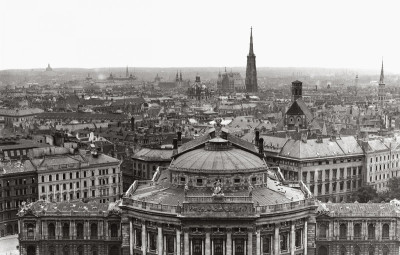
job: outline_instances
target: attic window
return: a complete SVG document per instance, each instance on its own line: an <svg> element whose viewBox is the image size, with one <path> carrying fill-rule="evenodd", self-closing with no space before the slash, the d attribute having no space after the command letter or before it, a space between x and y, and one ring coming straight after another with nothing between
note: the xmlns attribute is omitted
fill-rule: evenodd
<svg viewBox="0 0 400 255"><path fill-rule="evenodd" d="M203 179L198 179L196 180L197 186L202 186L203 184Z"/></svg>
<svg viewBox="0 0 400 255"><path fill-rule="evenodd" d="M240 178L235 178L234 181L235 184L239 184L240 182Z"/></svg>
<svg viewBox="0 0 400 255"><path fill-rule="evenodd" d="M184 183L186 180L186 178L185 177L181 177L180 180L180 181Z"/></svg>

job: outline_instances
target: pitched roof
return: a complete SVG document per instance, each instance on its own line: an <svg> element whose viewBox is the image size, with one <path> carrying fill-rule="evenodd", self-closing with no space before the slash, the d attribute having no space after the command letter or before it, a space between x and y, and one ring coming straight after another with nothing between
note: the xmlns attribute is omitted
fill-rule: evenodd
<svg viewBox="0 0 400 255"><path fill-rule="evenodd" d="M301 98L299 99L297 99L290 107L286 113L286 115L305 115L308 121L310 121L313 119L313 115L304 102Z"/></svg>

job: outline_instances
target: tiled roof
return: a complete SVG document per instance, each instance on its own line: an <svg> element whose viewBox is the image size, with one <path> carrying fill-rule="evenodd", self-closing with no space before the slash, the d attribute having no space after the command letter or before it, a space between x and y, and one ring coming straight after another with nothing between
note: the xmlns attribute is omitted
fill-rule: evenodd
<svg viewBox="0 0 400 255"><path fill-rule="evenodd" d="M333 216L337 215L344 216L359 216L375 214L376 216L381 215L386 215L390 214L395 215L400 213L400 211L397 206L386 203L359 203L321 203L316 211L324 211L328 213Z"/></svg>
<svg viewBox="0 0 400 255"><path fill-rule="evenodd" d="M93 119L110 120L126 120L128 119L127 115L123 114L104 114L77 112L44 112L37 115L37 118L50 119L67 119L80 120L84 120L88 121Z"/></svg>
<svg viewBox="0 0 400 255"><path fill-rule="evenodd" d="M169 149L155 149L143 148L132 156L132 158L134 158L146 161L171 161L172 153L173 155L173 150Z"/></svg>
<svg viewBox="0 0 400 255"><path fill-rule="evenodd" d="M218 171L247 172L248 170L261 169L267 169L267 166L261 158L254 154L241 149L234 148L227 150L216 151L210 150L206 150L203 148L199 148L182 154L173 161L170 166L175 169L197 170L206 171Z"/></svg>
<svg viewBox="0 0 400 255"><path fill-rule="evenodd" d="M20 161L11 161L5 162L7 161L0 162L0 176L9 174L25 172L35 171L35 169L31 162L28 160L26 160L22 162Z"/></svg>
<svg viewBox="0 0 400 255"><path fill-rule="evenodd" d="M312 120L313 118L313 116L311 112L308 108L307 106L302 99L297 99L291 106L286 113L288 115L305 115L308 121Z"/></svg>

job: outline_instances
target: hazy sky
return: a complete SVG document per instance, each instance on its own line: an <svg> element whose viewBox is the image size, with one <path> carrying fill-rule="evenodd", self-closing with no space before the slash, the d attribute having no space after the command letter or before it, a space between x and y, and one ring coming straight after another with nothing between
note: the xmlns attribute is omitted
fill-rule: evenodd
<svg viewBox="0 0 400 255"><path fill-rule="evenodd" d="M215 67L234 66L245 66L249 45L250 26L253 26L254 46L258 67L337 67L379 69L382 56L384 57L385 69L394 72L400 72L400 33L398 28L400 24L400 1L356 1L292 0L261 1L203 0L199 1L179 0L139 1L107 0L70 0L66 1L48 0L0 0L0 69L45 67L49 63L54 67L120 67L128 65L132 67L162 67L211 66Z"/></svg>

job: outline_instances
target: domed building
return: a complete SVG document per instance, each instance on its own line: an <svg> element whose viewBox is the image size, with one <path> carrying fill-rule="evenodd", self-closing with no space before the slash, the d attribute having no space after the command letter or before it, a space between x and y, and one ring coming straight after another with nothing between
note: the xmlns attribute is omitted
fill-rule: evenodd
<svg viewBox="0 0 400 255"><path fill-rule="evenodd" d="M284 254L315 254L315 219L314 214L316 207L314 200L300 189L290 188L277 181L276 175L267 165L261 156L263 145L258 150L253 145L230 134L228 130L217 125L203 136L184 144L179 148L174 144L175 151L170 166L164 170L157 170L152 180L148 182L135 181L126 193L120 205L122 211L122 254L136 254L219 255ZM262 139L258 144L263 144Z"/></svg>
<svg viewBox="0 0 400 255"><path fill-rule="evenodd" d="M188 98L193 99L200 101L203 100L207 100L211 97L212 93L211 92L207 87L206 85L201 83L200 76L198 75L197 74L195 82L190 88L189 87L187 92Z"/></svg>

